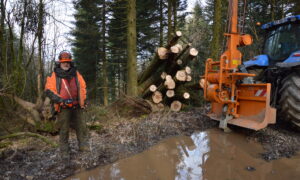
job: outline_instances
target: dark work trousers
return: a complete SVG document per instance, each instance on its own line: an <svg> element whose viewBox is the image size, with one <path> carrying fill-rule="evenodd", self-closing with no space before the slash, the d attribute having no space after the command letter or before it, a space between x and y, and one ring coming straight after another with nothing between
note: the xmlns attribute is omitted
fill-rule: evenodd
<svg viewBox="0 0 300 180"><path fill-rule="evenodd" d="M79 108L73 109L74 108L70 108L68 109L61 109L61 111L58 115L58 124L60 128L59 137L60 135L59 140L60 150L63 152L68 152L69 150L69 146L68 142L69 136L69 130L71 126L76 132L76 134L78 142L79 149L83 147L88 145L87 130L86 123L85 123L83 118L82 117L83 110Z"/></svg>

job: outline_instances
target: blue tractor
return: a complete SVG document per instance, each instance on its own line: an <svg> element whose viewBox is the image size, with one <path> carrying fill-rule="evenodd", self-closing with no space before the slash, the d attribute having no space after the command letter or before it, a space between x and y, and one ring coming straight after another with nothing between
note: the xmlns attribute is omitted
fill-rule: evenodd
<svg viewBox="0 0 300 180"><path fill-rule="evenodd" d="M286 120L291 122L300 128L300 15L296 15L262 25L262 29L266 31L265 40L263 50L263 54L257 56L250 60L243 63L244 67L240 68L245 72L255 73L257 76L252 79L248 79L248 84L250 80L253 83L258 82L271 83L272 85L270 105L278 110L278 115L282 116Z"/></svg>

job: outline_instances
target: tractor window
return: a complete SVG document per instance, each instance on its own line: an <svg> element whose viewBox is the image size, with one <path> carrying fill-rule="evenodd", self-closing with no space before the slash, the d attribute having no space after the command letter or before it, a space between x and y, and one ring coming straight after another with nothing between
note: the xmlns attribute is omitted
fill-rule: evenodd
<svg viewBox="0 0 300 180"><path fill-rule="evenodd" d="M282 26L279 27L268 32L265 43L264 50L264 54L268 55L271 61L282 61L290 56L291 53L295 51L300 50L300 24L298 23L292 23L294 24L289 24Z"/></svg>

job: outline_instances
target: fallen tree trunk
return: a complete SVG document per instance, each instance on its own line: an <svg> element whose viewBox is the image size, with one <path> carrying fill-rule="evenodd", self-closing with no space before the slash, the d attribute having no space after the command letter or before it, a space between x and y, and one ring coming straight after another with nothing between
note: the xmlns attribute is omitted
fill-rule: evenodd
<svg viewBox="0 0 300 180"><path fill-rule="evenodd" d="M152 112L150 104L145 100L141 98L126 96L127 95L123 95L123 96L113 103L107 107L107 109L110 115L114 116L131 117L138 117L142 115L151 113Z"/></svg>
<svg viewBox="0 0 300 180"><path fill-rule="evenodd" d="M186 72L189 76L192 72L192 71L190 67L188 66L186 66L185 69Z"/></svg>
<svg viewBox="0 0 300 180"><path fill-rule="evenodd" d="M171 98L175 96L175 91L173 90L167 90L166 95L168 98Z"/></svg>
<svg viewBox="0 0 300 180"><path fill-rule="evenodd" d="M174 59L171 64L167 66L168 68L165 72L173 77L176 73L176 72L182 68L182 66L184 66L193 58L190 55L190 44L188 44L175 58L174 56ZM192 47L191 49L193 49ZM187 54L189 55L186 55Z"/></svg>
<svg viewBox="0 0 300 180"><path fill-rule="evenodd" d="M16 102L24 109L28 112L29 112L29 113L34 121L34 125L38 122L42 121L41 120L39 111L36 108L36 104L26 101L16 96L8 94L2 93L0 93L0 96L4 96L12 99Z"/></svg>
<svg viewBox="0 0 300 180"><path fill-rule="evenodd" d="M169 49L177 43L179 39L182 35L182 32L180 31L176 31L173 35L173 36L166 46L167 49Z"/></svg>
<svg viewBox="0 0 300 180"><path fill-rule="evenodd" d="M187 82L191 82L192 80L192 76L191 75L187 75L187 79L186 80Z"/></svg>
<svg viewBox="0 0 300 180"><path fill-rule="evenodd" d="M175 45L170 48L170 51L175 54L177 54L181 52L183 50L182 45L178 44Z"/></svg>
<svg viewBox="0 0 300 180"><path fill-rule="evenodd" d="M165 62L164 60L167 59L167 54L168 50L165 48L161 47L156 50L157 52L155 54L148 67L143 71L141 73L138 77L138 84L141 84L145 81L152 75L155 70L161 66L161 64Z"/></svg>
<svg viewBox="0 0 300 180"><path fill-rule="evenodd" d="M151 92L155 92L157 90L157 86L155 85L151 85L149 88L149 89Z"/></svg>
<svg viewBox="0 0 300 180"><path fill-rule="evenodd" d="M18 132L20 133L15 133L3 136L0 137L0 141L5 140L3 139L13 138L21 136L26 136L33 137L37 138L50 145L53 147L58 147L58 145L53 141L49 139L44 136L34 133L28 132Z"/></svg>
<svg viewBox="0 0 300 180"><path fill-rule="evenodd" d="M163 60L168 58L168 52L170 48L176 44L178 40L182 35L183 34L179 31L177 31L174 36L166 46L158 48L156 53L155 53L154 57L151 61L148 67L143 71L141 73L138 77L138 84L141 84L149 78L155 71L155 70L165 61Z"/></svg>
<svg viewBox="0 0 300 180"><path fill-rule="evenodd" d="M164 64L157 70L155 71L157 72L153 72L151 76L138 86L138 94L142 97L144 97L147 93L149 96L150 90L149 92L149 87L152 85L157 85L155 86L159 85L162 79L161 78L161 74L164 70L166 64Z"/></svg>
<svg viewBox="0 0 300 180"><path fill-rule="evenodd" d="M173 101L170 106L170 108L171 110L176 112L180 111L182 107L182 103L181 102L176 100L177 101Z"/></svg>
<svg viewBox="0 0 300 180"><path fill-rule="evenodd" d="M176 80L183 82L186 81L187 77L187 74L185 70L181 70L177 71L177 72L175 76Z"/></svg>
<svg viewBox="0 0 300 180"><path fill-rule="evenodd" d="M175 89L176 85L175 81L173 79L169 74L168 76L167 74L166 79L164 83L164 85L165 85L167 89Z"/></svg>
<svg viewBox="0 0 300 180"><path fill-rule="evenodd" d="M186 93L183 93L183 98L186 99L190 99L190 94L188 92L184 92Z"/></svg>
<svg viewBox="0 0 300 180"><path fill-rule="evenodd" d="M155 91L152 96L152 101L156 104L160 103L162 101L163 97L162 93L158 91Z"/></svg>

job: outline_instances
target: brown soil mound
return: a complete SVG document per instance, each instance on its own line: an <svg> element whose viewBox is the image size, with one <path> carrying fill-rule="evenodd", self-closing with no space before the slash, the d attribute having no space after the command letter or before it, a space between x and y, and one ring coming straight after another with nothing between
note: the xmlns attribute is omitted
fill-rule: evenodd
<svg viewBox="0 0 300 180"><path fill-rule="evenodd" d="M129 96L125 96L124 94L124 96L113 103L108 107L108 111L110 112L110 115L130 118L135 117L139 117L146 114L150 114L152 111L150 104L146 103L148 102L141 98L133 98Z"/></svg>

